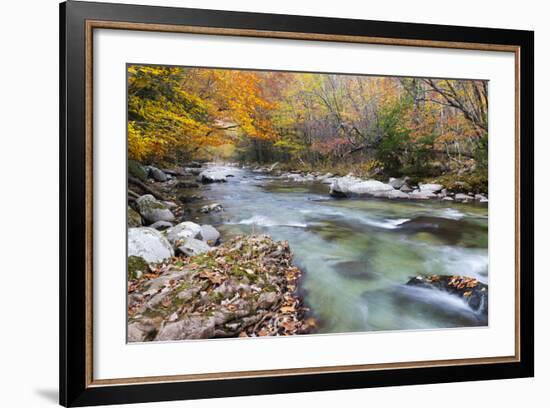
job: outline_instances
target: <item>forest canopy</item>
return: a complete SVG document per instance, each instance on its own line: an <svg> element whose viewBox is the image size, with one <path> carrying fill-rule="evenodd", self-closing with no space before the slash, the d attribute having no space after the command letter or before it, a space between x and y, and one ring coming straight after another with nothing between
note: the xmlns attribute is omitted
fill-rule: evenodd
<svg viewBox="0 0 550 408"><path fill-rule="evenodd" d="M488 139L488 83L484 81L283 72L131 65L128 69L128 153L130 159L146 162L176 163L192 159L220 159L262 163L276 162L320 168L352 163L374 173L395 176L404 175L431 176L449 173L474 173L486 179Z"/></svg>

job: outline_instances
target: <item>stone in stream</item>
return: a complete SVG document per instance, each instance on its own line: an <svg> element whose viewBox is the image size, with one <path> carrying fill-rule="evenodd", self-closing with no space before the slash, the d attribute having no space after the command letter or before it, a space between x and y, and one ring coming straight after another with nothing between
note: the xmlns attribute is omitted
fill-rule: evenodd
<svg viewBox="0 0 550 408"><path fill-rule="evenodd" d="M219 203L214 203L207 205L203 206L200 210L201 213L205 213L206 214L212 212L219 212L223 211L223 206Z"/></svg>
<svg viewBox="0 0 550 408"><path fill-rule="evenodd" d="M440 192L443 188L444 187L440 184L425 184L419 183L419 189L421 193L431 192L432 193L436 193Z"/></svg>
<svg viewBox="0 0 550 408"><path fill-rule="evenodd" d="M347 175L349 176L342 177L335 180L331 183L329 194L334 197L347 197L355 195L365 195L393 191L394 189L391 185L375 180L366 180L364 181L356 177Z"/></svg>
<svg viewBox="0 0 550 408"><path fill-rule="evenodd" d="M407 180L407 178L401 179L403 178L392 178L394 177L390 178L388 184L392 186L395 189L400 189L406 184Z"/></svg>
<svg viewBox="0 0 550 408"><path fill-rule="evenodd" d="M174 256L174 251L168 240L158 231L152 228L146 227L139 228L128 228L128 257L133 256L140 257L149 263L157 263Z"/></svg>
<svg viewBox="0 0 550 408"><path fill-rule="evenodd" d="M439 198L438 197L434 192L428 190L423 191L419 190L415 190L409 194L409 198L419 200L426 200L435 198Z"/></svg>
<svg viewBox="0 0 550 408"><path fill-rule="evenodd" d="M488 285L480 282L476 279L462 276L434 275L430 276L419 276L411 278L406 285L428 288L445 291L463 299L473 310L481 314L487 314L488 308Z"/></svg>
<svg viewBox="0 0 550 408"><path fill-rule="evenodd" d="M232 170L224 168L219 168L215 167L203 171L198 174L197 180L204 184L222 182L226 182L228 177L232 176Z"/></svg>
<svg viewBox="0 0 550 408"><path fill-rule="evenodd" d="M404 192L405 193L409 193L413 191L413 190L409 185L405 183L400 189L400 191Z"/></svg>
<svg viewBox="0 0 550 408"><path fill-rule="evenodd" d="M399 190L393 190L391 191L385 191L377 192L373 193L373 196L378 198L397 199L410 199L409 194L406 193Z"/></svg>
<svg viewBox="0 0 550 408"><path fill-rule="evenodd" d="M213 226L205 224L206 225L201 225L201 229L200 234L203 241L212 246L217 244L220 238L220 234Z"/></svg>
<svg viewBox="0 0 550 408"><path fill-rule="evenodd" d="M454 197L456 201L468 202L473 200L474 199L473 197L466 194L461 193L457 193Z"/></svg>
<svg viewBox="0 0 550 408"><path fill-rule="evenodd" d="M179 241L183 241L188 238L200 238L201 229L200 225L190 221L186 221L166 230L165 235L168 241L173 245L177 247L179 245Z"/></svg>
<svg viewBox="0 0 550 408"><path fill-rule="evenodd" d="M167 206L163 203L155 199L154 195L147 194L140 197L136 199L136 204L140 213L142 217L150 223L153 223L159 221L165 221L172 222L175 218L173 214Z"/></svg>
<svg viewBox="0 0 550 408"><path fill-rule="evenodd" d="M149 166L149 176L155 180L155 181L164 182L168 180L167 175L161 170L153 166Z"/></svg>

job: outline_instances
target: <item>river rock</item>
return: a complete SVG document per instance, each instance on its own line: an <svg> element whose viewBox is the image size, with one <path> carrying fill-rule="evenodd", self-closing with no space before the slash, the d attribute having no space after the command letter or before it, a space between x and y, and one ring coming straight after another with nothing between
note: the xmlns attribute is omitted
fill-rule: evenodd
<svg viewBox="0 0 550 408"><path fill-rule="evenodd" d="M488 308L488 285L481 282L474 278L462 276L433 275L431 276L419 276L411 278L406 285L416 286L445 291L463 299L474 311L483 314L487 314Z"/></svg>
<svg viewBox="0 0 550 408"><path fill-rule="evenodd" d="M205 242L194 238L185 238L178 240L177 249L182 253L188 256L193 256L201 254L210 251L211 247Z"/></svg>
<svg viewBox="0 0 550 408"><path fill-rule="evenodd" d="M438 198L438 197L434 192L430 191L428 191L414 190L413 192L409 194L409 198L411 199L420 200L427 200L429 199Z"/></svg>
<svg viewBox="0 0 550 408"><path fill-rule="evenodd" d="M166 230L165 233L167 240L173 245L177 247L179 245L179 241L184 240L188 238L200 238L201 226L195 223L190 221L186 221Z"/></svg>
<svg viewBox="0 0 550 408"><path fill-rule="evenodd" d="M232 170L230 169L214 167L203 171L198 174L197 181L204 183L202 184L221 182L226 182L228 177L232 176Z"/></svg>
<svg viewBox="0 0 550 408"><path fill-rule="evenodd" d="M412 189L408 184L405 183L400 189L400 191L404 192L405 193L409 193L413 191L413 187Z"/></svg>
<svg viewBox="0 0 550 408"><path fill-rule="evenodd" d="M476 194L474 197L475 200L481 202L483 201L481 200L487 200L483 202L487 202L488 201L486 196L482 194Z"/></svg>
<svg viewBox="0 0 550 408"><path fill-rule="evenodd" d="M157 230L162 231L167 229L173 227L173 225L171 222L163 221L158 221L148 226L151 228L153 228Z"/></svg>
<svg viewBox="0 0 550 408"><path fill-rule="evenodd" d="M151 263L157 263L174 256L174 251L168 240L158 231L152 228L146 227L142 227L138 228L128 228L128 256L133 256L140 257Z"/></svg>
<svg viewBox="0 0 550 408"><path fill-rule="evenodd" d="M474 199L473 197L466 194L460 193L456 193L454 197L456 201L464 201L468 202L473 200Z"/></svg>
<svg viewBox="0 0 550 408"><path fill-rule="evenodd" d="M425 184L419 183L419 188L420 192L424 193L427 192L436 193L440 192L443 188L444 187L440 184Z"/></svg>
<svg viewBox="0 0 550 408"><path fill-rule="evenodd" d="M167 206L161 202L155 199L154 195L147 194L140 197L136 199L136 204L140 213L142 217L150 223L153 223L159 221L165 221L172 222L175 218L173 214Z"/></svg>
<svg viewBox="0 0 550 408"><path fill-rule="evenodd" d="M443 201L447 201L452 202L454 201L453 197L447 196L445 196L440 199Z"/></svg>
<svg viewBox="0 0 550 408"><path fill-rule="evenodd" d="M213 226L205 224L206 225L201 225L200 230L201 239L209 245L214 245L219 242L220 234Z"/></svg>
<svg viewBox="0 0 550 408"><path fill-rule="evenodd" d="M388 184L390 185L395 189L400 189L406 184L406 180L405 179L397 178L392 178L394 177L390 178Z"/></svg>
<svg viewBox="0 0 550 408"><path fill-rule="evenodd" d="M168 180L168 178L166 174L161 170L153 166L149 166L149 176L155 180L155 181L164 182Z"/></svg>
<svg viewBox="0 0 550 408"><path fill-rule="evenodd" d="M364 181L356 177L348 175L337 179L331 184L329 194L335 197L348 197L354 195L373 195L377 193L393 191L394 189L391 185L375 180L366 180Z"/></svg>
<svg viewBox="0 0 550 408"><path fill-rule="evenodd" d="M390 199L409 199L409 194L406 193L399 190L392 190L394 191L389 191L385 192L375 193L375 196L380 197L384 197Z"/></svg>
<svg viewBox="0 0 550 408"><path fill-rule="evenodd" d="M211 203L213 204L206 205L201 208L200 211L202 213L219 212L223 211L223 206L219 203Z"/></svg>
<svg viewBox="0 0 550 408"><path fill-rule="evenodd" d="M142 226L142 220L140 214L132 208L128 206L127 215L127 223L128 227L138 227Z"/></svg>

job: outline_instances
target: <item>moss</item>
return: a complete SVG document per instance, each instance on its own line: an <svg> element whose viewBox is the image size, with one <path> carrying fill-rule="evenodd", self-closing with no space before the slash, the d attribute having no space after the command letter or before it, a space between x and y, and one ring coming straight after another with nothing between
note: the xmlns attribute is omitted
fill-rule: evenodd
<svg viewBox="0 0 550 408"><path fill-rule="evenodd" d="M138 162L133 160L128 160L128 174L142 181L146 181L147 179L147 172L143 166Z"/></svg>
<svg viewBox="0 0 550 408"><path fill-rule="evenodd" d="M142 257L134 256L129 256L128 259L128 279L130 280L138 278L138 272L145 273L149 272L149 266L147 262Z"/></svg>
<svg viewBox="0 0 550 408"><path fill-rule="evenodd" d="M132 208L128 206L128 210L127 217L128 227L138 227L142 226L142 220L140 214Z"/></svg>
<svg viewBox="0 0 550 408"><path fill-rule="evenodd" d="M461 175L449 175L441 176L430 181L443 185L449 192L456 193L488 193L488 177L486 173L482 172L473 172Z"/></svg>

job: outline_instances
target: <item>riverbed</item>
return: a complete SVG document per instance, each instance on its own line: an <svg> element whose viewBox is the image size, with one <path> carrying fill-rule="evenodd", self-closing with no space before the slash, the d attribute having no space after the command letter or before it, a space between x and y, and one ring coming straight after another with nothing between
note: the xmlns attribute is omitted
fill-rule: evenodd
<svg viewBox="0 0 550 408"><path fill-rule="evenodd" d="M300 288L306 304L319 322L319 332L324 333L388 330L406 330L482 326L488 323L488 315L472 310L463 299L442 291L405 285L411 277L422 275L460 275L474 278L488 284L488 209L486 204L466 204L441 202L437 200L422 201L363 198L334 199L328 195L329 185L316 182L297 182L234 167L226 183L215 183L202 186L198 189L181 189L180 195L201 195L200 199L186 205L187 220L214 225L221 233L224 240L236 235L265 232L277 240L287 240L294 255L294 262L304 273ZM199 212L200 206L215 202L222 204L224 211L205 214Z"/></svg>

